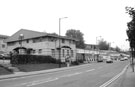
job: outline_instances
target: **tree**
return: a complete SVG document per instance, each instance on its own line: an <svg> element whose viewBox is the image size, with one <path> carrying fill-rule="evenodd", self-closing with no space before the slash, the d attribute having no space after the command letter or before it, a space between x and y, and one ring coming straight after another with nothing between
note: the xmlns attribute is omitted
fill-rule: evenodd
<svg viewBox="0 0 135 87"><path fill-rule="evenodd" d="M120 49L117 45L115 49L114 47L115 51L120 52L121 49Z"/></svg>
<svg viewBox="0 0 135 87"><path fill-rule="evenodd" d="M135 52L135 12L134 8L130 7L126 7L126 13L128 13L130 15L131 19L131 21L127 23L128 28L127 33L128 38L130 45L132 57L131 56L132 60L132 69L134 73L134 64L133 60L134 62Z"/></svg>
<svg viewBox="0 0 135 87"><path fill-rule="evenodd" d="M81 49L85 48L85 45L83 35L84 35L80 30L70 29L71 30L67 30L66 35L68 37L74 38L78 40L77 44L76 42L76 47L79 48L83 48Z"/></svg>
<svg viewBox="0 0 135 87"><path fill-rule="evenodd" d="M98 48L101 50L108 50L109 48L109 43L105 42L107 41L101 40L100 40L98 44Z"/></svg>
<svg viewBox="0 0 135 87"><path fill-rule="evenodd" d="M130 15L131 19L131 21L127 23L128 28L127 33L128 39L130 43L130 47L135 49L135 12L134 8L130 7L126 7L126 13L128 13Z"/></svg>

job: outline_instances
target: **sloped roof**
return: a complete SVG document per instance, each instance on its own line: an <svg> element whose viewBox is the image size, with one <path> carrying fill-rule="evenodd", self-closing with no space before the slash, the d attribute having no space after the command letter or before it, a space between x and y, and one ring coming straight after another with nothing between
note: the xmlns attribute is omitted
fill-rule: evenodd
<svg viewBox="0 0 135 87"><path fill-rule="evenodd" d="M47 36L56 37L60 37L57 35L55 35L42 32L39 32L31 30L22 29L18 31L17 32L7 39L4 41L7 42L18 41L19 39L20 34L23 34L24 37L22 38L24 39L37 38L35 37ZM62 36L59 38L70 39L75 40L75 39L63 36Z"/></svg>
<svg viewBox="0 0 135 87"><path fill-rule="evenodd" d="M17 32L7 39L4 41L9 42L20 40L19 39L20 34L23 34L24 36L23 40L24 39L35 38L36 37L45 36L46 34L46 33L34 31L30 30L22 29L18 31Z"/></svg>
<svg viewBox="0 0 135 87"><path fill-rule="evenodd" d="M10 36L4 35L0 35L0 39L1 38L5 39L9 37Z"/></svg>

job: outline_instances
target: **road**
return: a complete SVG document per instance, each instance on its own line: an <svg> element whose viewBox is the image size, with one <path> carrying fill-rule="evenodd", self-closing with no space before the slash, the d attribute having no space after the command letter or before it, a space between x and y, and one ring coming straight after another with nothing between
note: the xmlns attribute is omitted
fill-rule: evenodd
<svg viewBox="0 0 135 87"><path fill-rule="evenodd" d="M96 63L86 64L86 65L61 71L48 73L35 75L22 77L6 79L0 80L0 87L105 87L104 85L111 79L116 76L123 71L124 67L130 62L127 61L119 61L112 63L108 64L104 63Z"/></svg>

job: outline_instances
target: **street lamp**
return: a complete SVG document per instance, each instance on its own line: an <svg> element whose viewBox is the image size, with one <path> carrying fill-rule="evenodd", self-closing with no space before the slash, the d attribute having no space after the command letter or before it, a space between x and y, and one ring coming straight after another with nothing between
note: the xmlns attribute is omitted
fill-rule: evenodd
<svg viewBox="0 0 135 87"><path fill-rule="evenodd" d="M111 45L115 42L110 42L109 45L109 51L111 51Z"/></svg>
<svg viewBox="0 0 135 87"><path fill-rule="evenodd" d="M61 66L61 45L60 41L61 29L61 20L69 17L61 17L63 18L59 18L59 69Z"/></svg>
<svg viewBox="0 0 135 87"><path fill-rule="evenodd" d="M24 36L25 35L21 34L20 33L19 38L20 49L17 50L19 50L19 54L22 53L22 41L24 37Z"/></svg>
<svg viewBox="0 0 135 87"><path fill-rule="evenodd" d="M97 55L96 53L97 59L98 60L100 52L99 54L99 48L98 41L98 37L100 37L101 40L101 36L98 36L96 38L96 42L97 48L96 46L97 53L96 51Z"/></svg>
<svg viewBox="0 0 135 87"><path fill-rule="evenodd" d="M20 43L20 47L22 47L22 39L25 37L23 36L25 35L21 34L19 36Z"/></svg>
<svg viewBox="0 0 135 87"><path fill-rule="evenodd" d="M96 47L97 51L99 49L98 42L98 38L100 37L100 41L102 37L103 36L97 36L96 38L96 42L97 48Z"/></svg>

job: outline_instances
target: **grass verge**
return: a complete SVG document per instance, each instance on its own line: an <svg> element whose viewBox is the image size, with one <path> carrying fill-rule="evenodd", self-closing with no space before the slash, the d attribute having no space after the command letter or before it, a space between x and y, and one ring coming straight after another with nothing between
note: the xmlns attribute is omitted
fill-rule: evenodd
<svg viewBox="0 0 135 87"><path fill-rule="evenodd" d="M0 75L2 75L13 74L13 73L3 67L0 66Z"/></svg>
<svg viewBox="0 0 135 87"><path fill-rule="evenodd" d="M24 72L37 71L50 69L59 68L59 64L46 63L44 64L23 64L13 65L13 66L18 68L20 71ZM66 65L65 64L61 64L61 67L66 67Z"/></svg>

